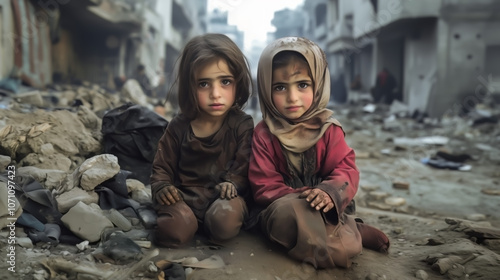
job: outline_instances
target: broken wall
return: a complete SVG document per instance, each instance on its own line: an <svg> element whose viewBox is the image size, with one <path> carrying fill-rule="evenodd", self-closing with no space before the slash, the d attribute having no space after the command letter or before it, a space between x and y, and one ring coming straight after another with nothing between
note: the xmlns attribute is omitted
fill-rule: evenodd
<svg viewBox="0 0 500 280"><path fill-rule="evenodd" d="M408 36L405 41L404 60L404 79L406 82L404 86L404 99L408 105L410 112L417 110L421 112L427 112L428 102L431 95L435 94L435 87L437 76L437 37L437 23L435 19L422 23L412 36Z"/></svg>
<svg viewBox="0 0 500 280"><path fill-rule="evenodd" d="M497 57L494 53L487 51L494 47L500 45L500 40L493 30L497 32L500 28L500 20L485 20L448 21L440 20L439 25L439 35L438 52L439 60L438 75L439 79L437 87L439 94L433 96L430 101L429 112L431 116L437 117L449 114L461 114L474 108L476 104L481 103L491 92L487 81L493 70L490 65L496 62L489 60Z"/></svg>
<svg viewBox="0 0 500 280"><path fill-rule="evenodd" d="M14 29L13 24L14 26L12 10L10 0L0 0L0 80L9 76L13 68L14 64L14 58L12 54L14 46L14 40L15 36L13 31Z"/></svg>
<svg viewBox="0 0 500 280"><path fill-rule="evenodd" d="M52 72L50 48L51 44L51 31L54 31L54 24L58 19L58 14L49 12L42 6L28 0L10 1L4 0L0 2L0 30L1 34L0 53L2 60L0 74L0 78L5 78L12 76L20 79L25 83L34 87L42 87L52 81L51 72Z"/></svg>

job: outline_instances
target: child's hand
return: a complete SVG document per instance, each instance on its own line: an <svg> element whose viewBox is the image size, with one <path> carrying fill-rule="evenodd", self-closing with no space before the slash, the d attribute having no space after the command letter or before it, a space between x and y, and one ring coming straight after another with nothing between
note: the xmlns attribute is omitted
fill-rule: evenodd
<svg viewBox="0 0 500 280"><path fill-rule="evenodd" d="M334 204L330 196L324 191L320 189L314 188L316 189L309 189L301 193L300 197L302 198L306 198L306 201L311 202L310 205L313 209L314 208L319 211L319 210L323 209L323 212L327 212L333 208Z"/></svg>
<svg viewBox="0 0 500 280"><path fill-rule="evenodd" d="M229 200L236 197L237 196L237 192L236 188L233 183L227 182L222 182L215 186L215 189L219 191L220 191L220 198L223 199L225 198Z"/></svg>
<svg viewBox="0 0 500 280"><path fill-rule="evenodd" d="M162 205L170 205L182 200L182 199L176 187L172 186L168 186L163 188L156 193L156 200Z"/></svg>

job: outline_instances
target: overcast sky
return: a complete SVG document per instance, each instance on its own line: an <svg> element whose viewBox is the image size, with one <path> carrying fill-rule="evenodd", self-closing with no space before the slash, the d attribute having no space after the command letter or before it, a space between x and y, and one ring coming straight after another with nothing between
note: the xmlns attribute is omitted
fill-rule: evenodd
<svg viewBox="0 0 500 280"><path fill-rule="evenodd" d="M294 9L299 5L303 3L304 0L208 0L208 7L209 11L217 8L224 11L228 11L228 21L230 25L236 25L240 31L245 32L245 48L249 48L253 40L265 41L267 33L274 31L274 27L271 25L271 21L274 15L274 12L286 8Z"/></svg>

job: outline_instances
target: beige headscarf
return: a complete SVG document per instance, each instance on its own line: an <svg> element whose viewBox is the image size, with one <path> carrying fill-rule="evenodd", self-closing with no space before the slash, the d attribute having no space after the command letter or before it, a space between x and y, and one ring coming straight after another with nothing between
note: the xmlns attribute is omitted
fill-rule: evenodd
<svg viewBox="0 0 500 280"><path fill-rule="evenodd" d="M258 85L260 104L263 118L270 130L272 134L278 138L285 149L294 153L301 153L314 146L323 135L327 128L332 124L341 125L338 121L332 117L333 112L326 108L329 101L330 93L330 76L325 55L319 46L307 39L299 37L286 37L275 40L264 49L259 61L258 70ZM272 101L272 62L275 55L283 51L295 51L303 55L307 61L309 65L314 83L314 96L312 106L298 119L291 123L277 110Z"/></svg>

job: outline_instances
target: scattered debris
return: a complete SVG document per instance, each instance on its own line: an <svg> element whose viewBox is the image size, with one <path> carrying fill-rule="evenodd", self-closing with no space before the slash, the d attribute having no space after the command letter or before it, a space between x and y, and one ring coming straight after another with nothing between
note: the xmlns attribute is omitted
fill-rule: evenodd
<svg viewBox="0 0 500 280"><path fill-rule="evenodd" d="M393 188L398 189L404 190L408 190L410 188L410 184L408 182L398 181L394 181L392 184Z"/></svg>

